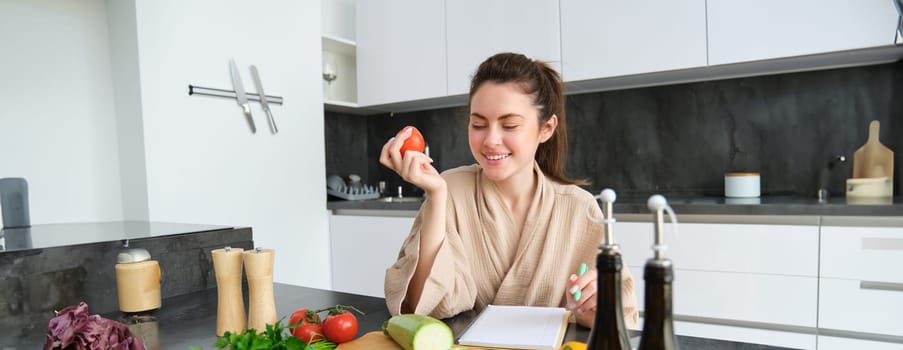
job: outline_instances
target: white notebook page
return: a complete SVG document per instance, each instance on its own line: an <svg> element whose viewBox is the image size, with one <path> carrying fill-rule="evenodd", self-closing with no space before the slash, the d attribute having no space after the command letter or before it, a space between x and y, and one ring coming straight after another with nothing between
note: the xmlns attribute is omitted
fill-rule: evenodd
<svg viewBox="0 0 903 350"><path fill-rule="evenodd" d="M520 349L556 349L560 346L567 327L568 312L565 308L547 307L515 306L504 306L490 305L478 315L478 317L459 339L460 345L490 346Z"/></svg>

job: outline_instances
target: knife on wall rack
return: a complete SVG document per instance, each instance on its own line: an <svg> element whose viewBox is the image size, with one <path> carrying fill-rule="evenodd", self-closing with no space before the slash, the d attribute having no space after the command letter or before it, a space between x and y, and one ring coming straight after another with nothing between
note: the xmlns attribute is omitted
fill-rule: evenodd
<svg viewBox="0 0 903 350"><path fill-rule="evenodd" d="M898 14L897 27L895 33L894 43L898 45L903 43L903 0L895 0L894 3Z"/></svg>
<svg viewBox="0 0 903 350"><path fill-rule="evenodd" d="M256 127L245 92L241 77L234 59L229 59L231 78L236 95L236 102L241 107L246 120L252 133L256 133Z"/></svg>
<svg viewBox="0 0 903 350"><path fill-rule="evenodd" d="M230 90L197 86L190 84L188 86L188 95L198 95L227 98L235 100L240 107L248 125L252 133L256 133L256 128L250 108L250 101L255 101L259 103L266 114L271 133L276 134L278 131L270 108L270 104L279 105L283 105L283 97L279 96L266 95L263 90L261 81L256 66L250 65L252 75L257 92L250 94L245 92L241 77L234 59L229 59L230 75L234 90Z"/></svg>
<svg viewBox="0 0 903 350"><path fill-rule="evenodd" d="M268 124L270 128L271 133L274 134L278 133L278 128L277 128L265 94L263 89L261 80L257 69L255 65L251 65L250 69L255 87L260 98L260 102L261 106L267 117Z"/></svg>

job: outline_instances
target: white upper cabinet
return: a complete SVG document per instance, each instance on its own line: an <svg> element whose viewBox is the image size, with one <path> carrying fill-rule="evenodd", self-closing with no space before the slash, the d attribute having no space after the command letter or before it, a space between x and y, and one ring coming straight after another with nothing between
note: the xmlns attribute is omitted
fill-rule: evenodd
<svg viewBox="0 0 903 350"><path fill-rule="evenodd" d="M529 1L503 0L489 1L467 0L356 0L357 105L396 112L462 105L469 88L470 80L480 62L498 52L518 52L549 63L562 74L570 93L586 92L764 74L892 62L903 56L903 46L894 46L899 15L894 0L538 0ZM353 74L340 74L338 79L353 78ZM326 88L337 88L341 85L334 82Z"/></svg>
<svg viewBox="0 0 903 350"><path fill-rule="evenodd" d="M357 72L358 104L362 106L375 105L447 96L446 74L445 11L445 2L440 0L366 0L356 2Z"/></svg>
<svg viewBox="0 0 903 350"><path fill-rule="evenodd" d="M709 65L715 65L805 55L892 45L895 39L898 14L893 0L767 0L747 1L725 0L708 0L708 35Z"/></svg>
<svg viewBox="0 0 903 350"><path fill-rule="evenodd" d="M706 66L706 0L561 0L561 45L564 80L575 81Z"/></svg>
<svg viewBox="0 0 903 350"><path fill-rule="evenodd" d="M448 66L448 95L468 94L471 78L479 64L491 55L501 52L515 52L524 54L529 57L550 63L556 70L560 71L559 0L540 0L527 2L514 0L491 1L471 0L453 0L446 3Z"/></svg>

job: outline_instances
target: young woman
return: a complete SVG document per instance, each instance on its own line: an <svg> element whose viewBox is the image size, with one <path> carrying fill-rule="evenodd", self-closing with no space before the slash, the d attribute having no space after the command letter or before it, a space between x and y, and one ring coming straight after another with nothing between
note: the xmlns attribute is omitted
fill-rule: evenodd
<svg viewBox="0 0 903 350"><path fill-rule="evenodd" d="M587 208L601 218L601 210L591 194L576 185L584 182L567 178L563 172L567 147L563 86L558 73L544 63L532 60L520 54L503 53L492 56L481 64L472 80L469 101L470 111L468 129L470 150L478 164L452 169L439 174L425 154L414 151L399 154L402 143L411 133L410 127L403 129L383 146L379 162L426 192L426 199L402 248L396 263L387 270L385 282L386 301L391 314L416 313L445 318L470 309L480 310L489 304L508 305L563 306L572 310L580 324L591 328L595 314L597 273L594 269L581 276L575 275L582 262L593 267L604 229L586 218ZM622 272L623 311L628 328L638 329L638 315L631 274L625 266ZM582 289L581 300L575 300L572 293Z"/></svg>

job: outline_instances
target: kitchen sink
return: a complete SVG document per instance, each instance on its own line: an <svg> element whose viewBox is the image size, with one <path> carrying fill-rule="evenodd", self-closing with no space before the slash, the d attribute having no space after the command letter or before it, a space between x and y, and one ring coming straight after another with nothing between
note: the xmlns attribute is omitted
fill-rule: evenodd
<svg viewBox="0 0 903 350"><path fill-rule="evenodd" d="M411 203L422 202L424 198L420 197L384 197L377 199L377 201L395 203Z"/></svg>

